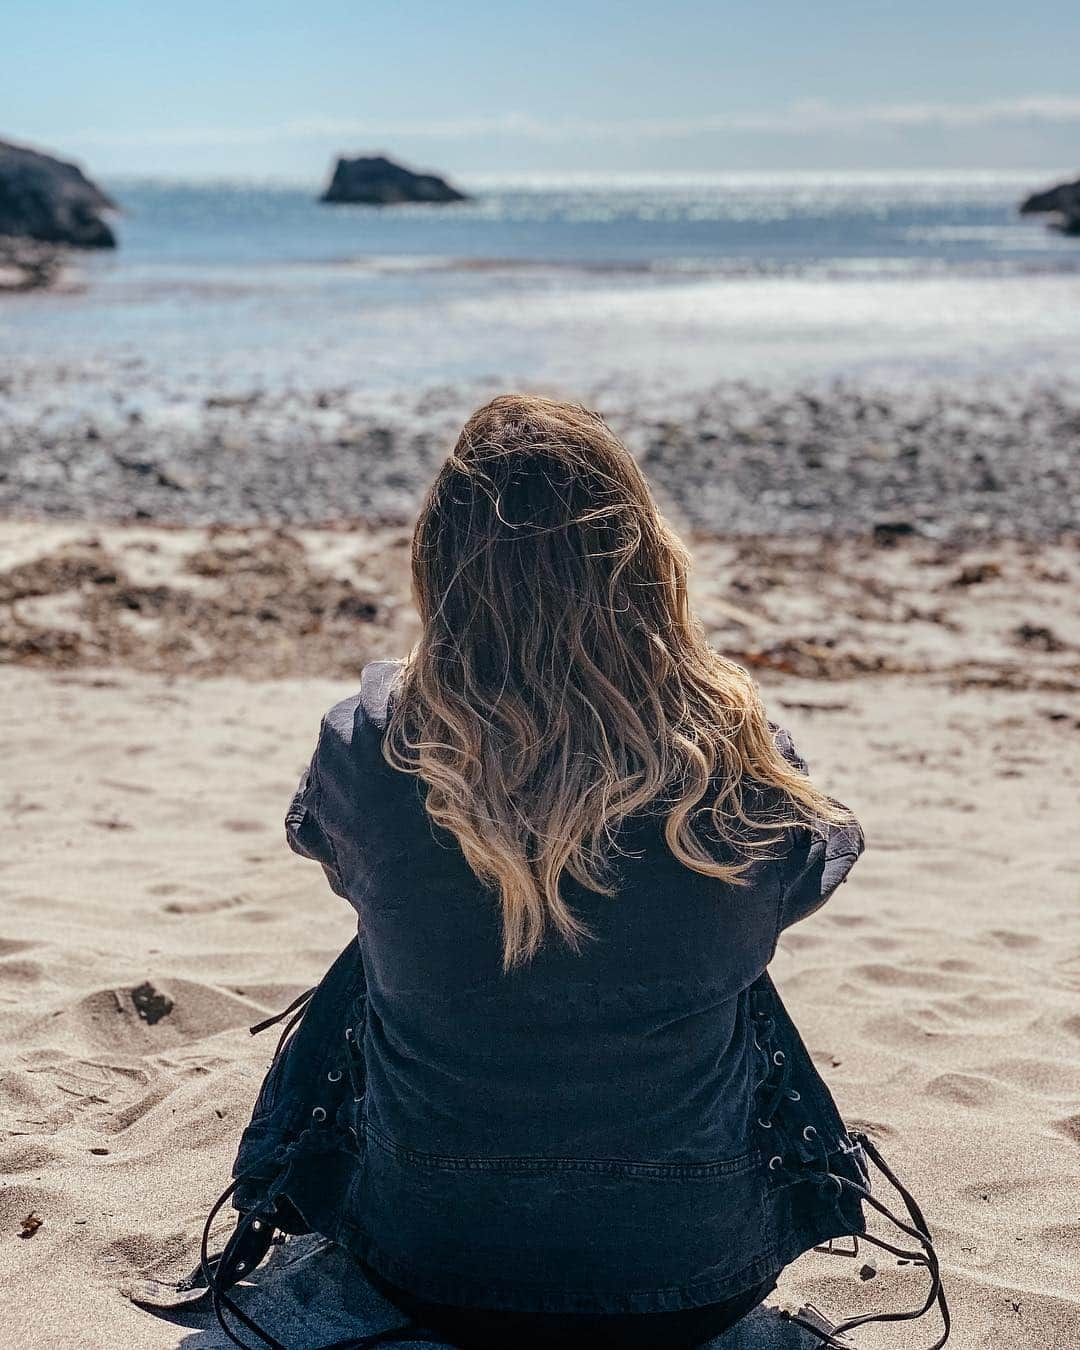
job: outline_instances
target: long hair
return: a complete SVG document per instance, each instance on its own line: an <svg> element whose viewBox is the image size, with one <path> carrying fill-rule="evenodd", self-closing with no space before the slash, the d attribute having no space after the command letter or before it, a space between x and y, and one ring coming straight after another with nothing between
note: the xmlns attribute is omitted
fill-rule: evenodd
<svg viewBox="0 0 1080 1350"><path fill-rule="evenodd" d="M614 896L611 869L618 823L653 803L663 804L665 844L687 868L737 886L753 860L766 856L786 827L846 819L845 809L824 795L779 752L749 673L712 649L687 600L688 551L660 513L632 456L598 414L576 405L506 394L472 415L424 500L412 542L413 591L423 630L404 663L382 751L387 762L426 783L425 806L432 820L453 834L475 876L501 897L504 970L531 960L552 928L576 950L591 933L559 892L563 872L591 891Z"/></svg>

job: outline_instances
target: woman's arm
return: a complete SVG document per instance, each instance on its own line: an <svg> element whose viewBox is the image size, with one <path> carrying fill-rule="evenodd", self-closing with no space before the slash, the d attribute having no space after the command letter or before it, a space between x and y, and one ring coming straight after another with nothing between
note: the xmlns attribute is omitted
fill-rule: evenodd
<svg viewBox="0 0 1080 1350"><path fill-rule="evenodd" d="M813 913L822 906L845 880L865 846L864 834L857 821L853 818L842 824L826 824L818 834L807 827L799 827L793 831L791 848L784 863L778 925L780 931ZM788 731L774 725L773 732L778 748L787 760L802 773L809 773L806 762L795 748Z"/></svg>
<svg viewBox="0 0 1080 1350"><path fill-rule="evenodd" d="M322 780L320 776L320 759L324 751L327 725L324 718L314 754L301 779L285 817L286 840L295 853L320 863L331 887L341 898L347 898L333 844L320 818L320 807L322 795Z"/></svg>

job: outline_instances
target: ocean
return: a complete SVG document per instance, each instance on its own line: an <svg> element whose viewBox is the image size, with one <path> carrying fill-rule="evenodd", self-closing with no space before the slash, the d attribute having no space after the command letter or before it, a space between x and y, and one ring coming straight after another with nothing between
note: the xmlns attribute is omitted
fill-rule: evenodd
<svg viewBox="0 0 1080 1350"><path fill-rule="evenodd" d="M581 396L599 389L695 390L730 379L763 383L1067 376L1080 358L1080 244L1016 214L1018 199L1044 183L1042 176L1000 174L810 174L599 176L462 179L476 199L460 206L381 209L320 205L316 188L134 181L104 183L120 205L116 253L81 256L61 291L10 296L0 304L0 354L32 409L61 378L75 401L188 400L214 392L276 389L406 391L471 381L550 388Z"/></svg>

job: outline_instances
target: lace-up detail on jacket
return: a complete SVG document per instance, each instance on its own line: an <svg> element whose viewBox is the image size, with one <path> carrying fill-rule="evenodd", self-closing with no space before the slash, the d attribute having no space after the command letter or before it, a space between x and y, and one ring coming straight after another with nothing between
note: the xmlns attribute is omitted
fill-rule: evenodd
<svg viewBox="0 0 1080 1350"><path fill-rule="evenodd" d="M765 986L751 990L751 1022L755 1049L764 1068L756 1090L756 1127L762 1137L772 1186L812 1183L837 1203L849 1192L919 1243L918 1249L905 1249L886 1242L864 1231L863 1240L928 1271L932 1283L923 1305L910 1311L867 1314L845 1320L828 1333L794 1314L790 1319L819 1337L823 1344L845 1350L844 1333L869 1323L915 1320L937 1304L943 1324L942 1333L928 1350L942 1350L950 1335L950 1316L940 1276L939 1260L925 1220L913 1197L886 1164L868 1135L839 1130L832 1152L809 1113L800 1090L793 1086L794 1072L791 1052L777 1023L778 999ZM833 1165L834 1155L848 1161L859 1154L873 1164L903 1199L910 1221L899 1218L869 1191L869 1171L861 1164L857 1170L858 1179ZM859 1236L855 1234L851 1251L838 1252L831 1242L815 1250L846 1256L857 1256Z"/></svg>

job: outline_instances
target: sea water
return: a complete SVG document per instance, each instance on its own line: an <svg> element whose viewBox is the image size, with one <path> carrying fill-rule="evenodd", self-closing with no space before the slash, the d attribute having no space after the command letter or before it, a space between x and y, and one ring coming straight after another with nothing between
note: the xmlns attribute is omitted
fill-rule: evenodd
<svg viewBox="0 0 1080 1350"><path fill-rule="evenodd" d="M472 381L554 389L581 396L600 388L693 389L730 378L769 383L783 380L1065 377L1080 369L1080 244L1016 213L1018 199L1044 182L1038 174L745 174L463 178L474 200L449 207L322 206L315 186L123 181L104 184L119 205L117 251L79 256L62 289L0 299L0 357L18 389L34 402L62 379L75 400L149 386L181 402L197 393L275 388L403 390Z"/></svg>

